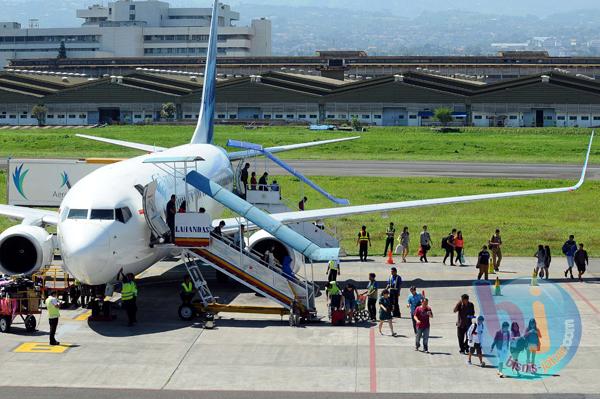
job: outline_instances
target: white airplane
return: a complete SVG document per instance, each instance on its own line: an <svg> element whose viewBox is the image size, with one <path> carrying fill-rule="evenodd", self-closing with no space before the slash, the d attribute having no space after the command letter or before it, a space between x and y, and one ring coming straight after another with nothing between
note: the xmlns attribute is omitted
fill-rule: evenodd
<svg viewBox="0 0 600 399"><path fill-rule="evenodd" d="M58 249L62 255L65 269L84 284L97 285L113 281L121 268L127 273L138 274L172 253L172 248L152 244L152 234L144 210L142 188L155 181L155 207L163 211L172 192L176 194L179 200L193 198L196 207L204 207L216 221L224 208L214 200L191 188L185 198L183 182L178 184L168 171L161 172L155 165L143 162L154 157L166 159L187 158L200 158L196 171L231 191L235 174L231 163L256 154L252 151L228 153L222 148L212 144L215 106L218 0L214 0L202 100L199 120L190 144L168 149L142 144L89 136L79 136L99 141L140 150L147 154L100 168L76 183L62 201L59 212L4 205L0 205L0 215L22 220L21 224L9 228L0 235L0 274L30 274L51 263L54 249ZM593 137L592 133L580 180L575 186L568 187L511 192L334 208L272 214L273 218L285 224L301 221L316 221L334 217L381 212L435 205L558 193L577 190L584 183ZM354 139L346 138L268 148L264 150L274 153ZM257 230L249 239L249 246L269 235ZM46 229L47 226L57 226L56 241ZM238 221L231 219L227 221L227 228L238 228ZM290 253L293 260L297 254Z"/></svg>

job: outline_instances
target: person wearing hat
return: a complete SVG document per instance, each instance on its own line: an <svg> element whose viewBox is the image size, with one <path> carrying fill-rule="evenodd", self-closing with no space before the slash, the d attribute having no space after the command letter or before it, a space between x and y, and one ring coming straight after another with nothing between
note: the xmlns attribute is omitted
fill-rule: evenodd
<svg viewBox="0 0 600 399"><path fill-rule="evenodd" d="M479 359L481 368L485 366L485 362L483 360L481 342L483 337L484 327L484 318L481 314L477 319L469 328L467 333L469 348L470 348L468 356L467 364L470 365L472 364L471 359L472 355L476 353Z"/></svg>

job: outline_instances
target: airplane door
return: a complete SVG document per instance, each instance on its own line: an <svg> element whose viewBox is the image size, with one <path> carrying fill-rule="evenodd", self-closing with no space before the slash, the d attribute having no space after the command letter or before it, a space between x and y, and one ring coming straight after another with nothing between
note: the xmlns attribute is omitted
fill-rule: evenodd
<svg viewBox="0 0 600 399"><path fill-rule="evenodd" d="M162 237L170 233L170 229L163 218L161 207L157 206L156 201L156 197L157 183L154 181L145 186L144 190L142 202L145 218L151 230L156 237Z"/></svg>

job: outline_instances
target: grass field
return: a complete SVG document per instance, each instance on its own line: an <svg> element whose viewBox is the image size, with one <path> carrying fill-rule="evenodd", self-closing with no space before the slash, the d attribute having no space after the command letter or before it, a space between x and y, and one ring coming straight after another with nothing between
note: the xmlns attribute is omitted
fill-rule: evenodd
<svg viewBox="0 0 600 399"><path fill-rule="evenodd" d="M347 251L351 254L356 254L355 235L362 224L367 225L373 241L373 253L380 255L383 250L384 232L389 222L393 221L398 229L405 225L409 226L413 239L411 254L417 251L416 240L422 224L428 224L434 240L433 254L441 254L438 241L454 227L462 230L465 237L467 255L472 255L487 241L496 227L501 228L505 244L504 255L532 256L538 243L548 243L557 254L567 234L575 234L578 240L586 243L591 256L600 248L600 214L597 207L600 182L588 182L578 192L537 197L479 202L467 204L431 207L393 212L385 218L378 214L333 219L327 222L328 226L336 229ZM471 194L553 187L572 184L566 181L539 181L437 178L387 178L315 177L314 180L335 195L350 198L352 205L432 198ZM302 195L309 196L308 209L334 206L329 201L304 187L292 178L285 176L276 178L281 183L283 196L292 204L296 204ZM5 199L6 174L0 171L0 198ZM8 220L0 218L0 232L11 224Z"/></svg>
<svg viewBox="0 0 600 399"><path fill-rule="evenodd" d="M367 133L359 133L362 137L359 142L336 144L285 153L282 157L292 159L428 160L450 161L574 163L582 162L590 133L590 129L560 128L466 128L460 133L438 133L426 128L390 127L386 128L371 128ZM117 126L99 129L79 131L75 129L47 130L0 130L0 157L128 157L139 155L140 151L127 149L74 137L76 132L143 143L165 147L170 147L188 142L193 132L193 126ZM255 130L245 130L239 126L216 126L216 144L224 145L227 139L238 139L270 146L352 136L357 134L333 132L310 132L306 127L272 127ZM592 151L592 163L600 164L600 145L596 144Z"/></svg>

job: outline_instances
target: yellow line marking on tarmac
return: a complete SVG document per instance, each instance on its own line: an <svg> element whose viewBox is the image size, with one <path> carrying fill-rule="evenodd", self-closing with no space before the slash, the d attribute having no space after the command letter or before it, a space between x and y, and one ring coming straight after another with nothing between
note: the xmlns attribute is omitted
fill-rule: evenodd
<svg viewBox="0 0 600 399"><path fill-rule="evenodd" d="M73 320L80 321L86 321L91 316L92 312L93 311L89 310L73 318Z"/></svg>
<svg viewBox="0 0 600 399"><path fill-rule="evenodd" d="M28 342L20 345L12 351L15 353L47 353L58 354L66 352L71 346L70 344L64 344L52 346L52 345L36 342Z"/></svg>

